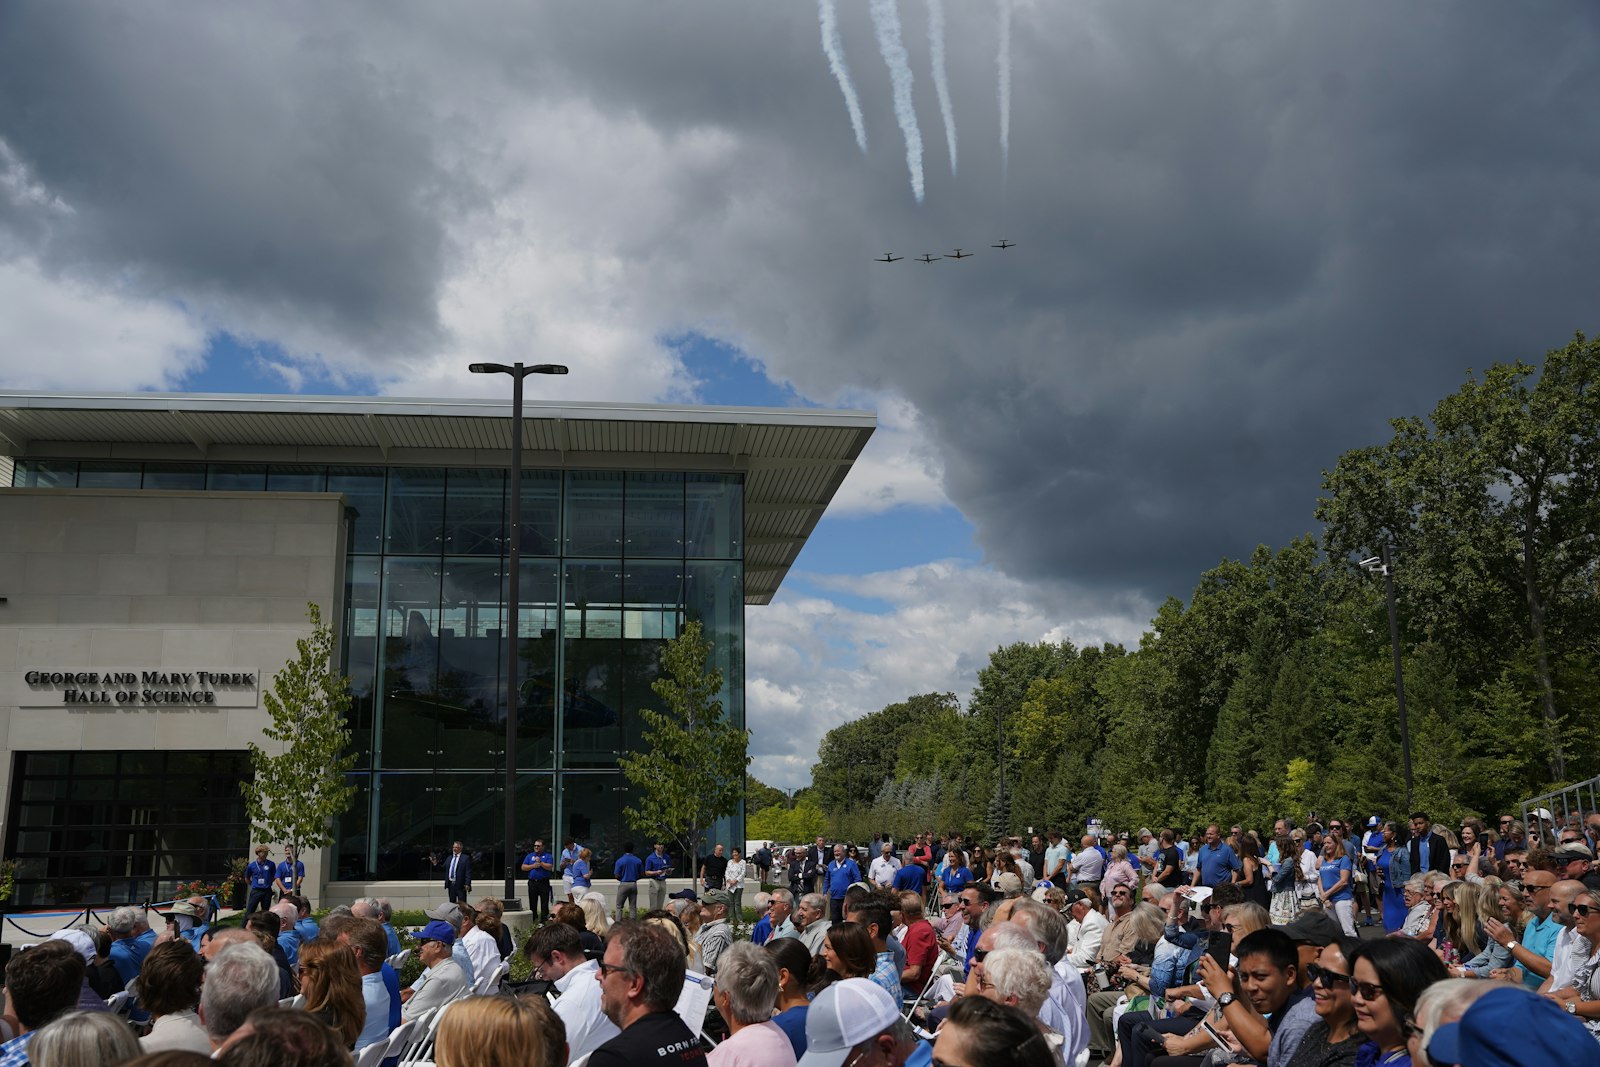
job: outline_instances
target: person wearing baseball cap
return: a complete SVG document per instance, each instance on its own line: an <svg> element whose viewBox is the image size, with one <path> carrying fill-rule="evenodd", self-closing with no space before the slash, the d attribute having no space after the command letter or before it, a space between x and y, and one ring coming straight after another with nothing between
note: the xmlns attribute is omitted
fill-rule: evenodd
<svg viewBox="0 0 1600 1067"><path fill-rule="evenodd" d="M708 889L701 894L700 903L704 917L703 924L695 936L701 950L700 959L702 969L708 976L715 976L721 955L730 947L733 941L731 928L728 922L728 915L732 900L731 894L723 889Z"/></svg>
<svg viewBox="0 0 1600 1067"><path fill-rule="evenodd" d="M899 1013L899 1007L883 988L867 979L851 978L834 982L816 995L806 1016L807 1053L799 1060L799 1067L843 1067L848 1062L854 1067L913 1067L931 1062L931 1048L920 1042Z"/></svg>
<svg viewBox="0 0 1600 1067"><path fill-rule="evenodd" d="M404 1006L402 1012L404 1019L411 1020L450 1002L466 989L468 984L465 973L452 957L452 949L456 941L456 932L449 922L435 918L416 936L417 954L425 969L421 977L410 989L403 991Z"/></svg>
<svg viewBox="0 0 1600 1067"><path fill-rule="evenodd" d="M1568 1067L1597 1067L1600 1063L1600 1045L1579 1019L1562 1010L1554 1001L1509 985L1484 994L1467 1009L1460 1019L1437 1028L1425 1048L1428 1062L1466 1067L1541 1067L1558 1064Z"/></svg>

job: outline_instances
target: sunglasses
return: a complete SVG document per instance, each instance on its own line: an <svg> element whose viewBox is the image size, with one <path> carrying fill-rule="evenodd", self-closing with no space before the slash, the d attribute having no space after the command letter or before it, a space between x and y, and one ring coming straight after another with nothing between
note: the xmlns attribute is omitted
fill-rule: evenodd
<svg viewBox="0 0 1600 1067"><path fill-rule="evenodd" d="M603 961L597 961L597 966L603 977L608 975L614 972L629 973L626 967L622 965L615 965L609 964Z"/></svg>
<svg viewBox="0 0 1600 1067"><path fill-rule="evenodd" d="M1330 989L1348 985L1354 980L1351 975L1338 973L1316 964L1308 965L1307 971L1313 983L1320 984L1324 987Z"/></svg>
<svg viewBox="0 0 1600 1067"><path fill-rule="evenodd" d="M1358 996L1365 1001L1374 1001L1386 996L1385 992L1380 985L1360 981L1350 977L1349 982L1353 995Z"/></svg>
<svg viewBox="0 0 1600 1067"><path fill-rule="evenodd" d="M1226 922L1222 925L1224 929L1231 933L1236 932L1238 928L1238 924Z"/></svg>
<svg viewBox="0 0 1600 1067"><path fill-rule="evenodd" d="M1581 918L1588 917L1592 911L1596 910L1594 905L1573 903L1569 906L1570 914Z"/></svg>
<svg viewBox="0 0 1600 1067"><path fill-rule="evenodd" d="M949 901L942 904L942 909L948 911L961 906L961 901Z"/></svg>
<svg viewBox="0 0 1600 1067"><path fill-rule="evenodd" d="M974 949L972 956L973 962L983 962L984 960L991 950Z"/></svg>

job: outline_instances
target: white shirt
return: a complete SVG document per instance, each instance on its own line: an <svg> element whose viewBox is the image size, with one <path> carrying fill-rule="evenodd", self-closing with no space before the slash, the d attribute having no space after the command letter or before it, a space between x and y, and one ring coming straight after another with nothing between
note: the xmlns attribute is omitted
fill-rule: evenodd
<svg viewBox="0 0 1600 1067"><path fill-rule="evenodd" d="M1104 859L1096 849L1088 848L1074 856L1070 862L1072 880L1096 883L1102 880L1104 871Z"/></svg>
<svg viewBox="0 0 1600 1067"><path fill-rule="evenodd" d="M1047 1004L1052 1003L1071 1025L1052 1027L1059 1031L1065 1039L1064 1062L1075 1063L1080 1053L1087 1049L1090 1035L1087 1024L1086 992L1081 974L1064 956L1052 969L1052 982ZM1040 1018L1044 1019L1044 1013L1041 1009Z"/></svg>
<svg viewBox="0 0 1600 1067"><path fill-rule="evenodd" d="M462 944L472 963L472 972L476 979L491 975L498 967L501 961L498 944L495 939L480 929L475 927L462 937Z"/></svg>
<svg viewBox="0 0 1600 1067"><path fill-rule="evenodd" d="M155 1021L149 1034L139 1039L141 1052L148 1053L166 1050L186 1050L211 1055L210 1039L193 1008L165 1014Z"/></svg>
<svg viewBox="0 0 1600 1067"><path fill-rule="evenodd" d="M1589 956L1589 946L1587 941L1578 935L1574 927L1563 926L1557 935L1552 952L1552 963L1548 989L1552 991L1572 987L1576 978L1576 969Z"/></svg>
<svg viewBox="0 0 1600 1067"><path fill-rule="evenodd" d="M748 865L745 860L730 860L726 869L724 885L729 892L741 889L746 877Z"/></svg>
<svg viewBox="0 0 1600 1067"><path fill-rule="evenodd" d="M1090 908L1085 914L1083 920L1079 923L1076 939L1071 941L1068 957L1074 967L1089 967L1093 965L1102 943L1104 935L1109 925L1106 916Z"/></svg>
<svg viewBox="0 0 1600 1067"><path fill-rule="evenodd" d="M601 1003L602 992L597 978L598 966L597 961L586 961L553 983L559 995L553 1006L566 1028L570 1061L576 1061L621 1032L603 1013Z"/></svg>
<svg viewBox="0 0 1600 1067"><path fill-rule="evenodd" d="M895 874L902 865L896 858L880 856L873 860L869 868L869 876L873 883L881 887L887 887L891 885Z"/></svg>

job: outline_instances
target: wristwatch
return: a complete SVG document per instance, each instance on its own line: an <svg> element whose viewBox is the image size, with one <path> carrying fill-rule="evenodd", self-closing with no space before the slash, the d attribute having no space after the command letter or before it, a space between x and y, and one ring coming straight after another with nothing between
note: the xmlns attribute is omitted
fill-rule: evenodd
<svg viewBox="0 0 1600 1067"><path fill-rule="evenodd" d="M1518 942L1514 937L1504 946L1509 950L1514 951L1518 946Z"/></svg>
<svg viewBox="0 0 1600 1067"><path fill-rule="evenodd" d="M1567 1002L1566 1007L1568 1013L1575 1015L1577 1011L1577 1001L1575 1000Z"/></svg>
<svg viewBox="0 0 1600 1067"><path fill-rule="evenodd" d="M1219 1008L1225 1008L1234 1003L1236 999L1235 994L1231 991L1227 991L1218 997L1216 1002Z"/></svg>

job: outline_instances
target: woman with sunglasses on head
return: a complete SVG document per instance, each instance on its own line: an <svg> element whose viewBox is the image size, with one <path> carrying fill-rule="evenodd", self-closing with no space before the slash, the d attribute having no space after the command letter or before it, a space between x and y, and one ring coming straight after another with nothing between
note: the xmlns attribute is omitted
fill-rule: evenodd
<svg viewBox="0 0 1600 1067"><path fill-rule="evenodd" d="M1588 945L1588 955L1577 965L1573 981L1569 987L1551 991L1550 996L1560 1002L1567 1011L1580 1019L1593 1036L1600 1040L1600 893L1586 891L1576 895L1569 907L1573 920L1574 933Z"/></svg>
<svg viewBox="0 0 1600 1067"><path fill-rule="evenodd" d="M1380 939L1360 943L1347 957L1351 965L1350 988L1357 1026L1367 1040L1360 1046L1355 1061L1356 1067L1410 1067L1411 1060L1407 1046L1417 1000L1427 987L1449 976L1438 956L1418 942L1395 939Z"/></svg>
<svg viewBox="0 0 1600 1067"><path fill-rule="evenodd" d="M1318 1019L1306 1033L1287 1067L1346 1067L1354 1063L1359 1048L1366 1040L1357 1025L1350 987L1351 965L1349 961L1360 942L1351 938L1325 946L1308 970Z"/></svg>

